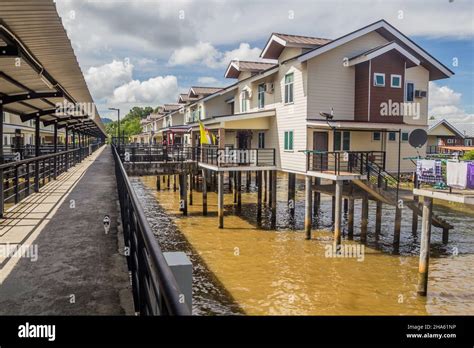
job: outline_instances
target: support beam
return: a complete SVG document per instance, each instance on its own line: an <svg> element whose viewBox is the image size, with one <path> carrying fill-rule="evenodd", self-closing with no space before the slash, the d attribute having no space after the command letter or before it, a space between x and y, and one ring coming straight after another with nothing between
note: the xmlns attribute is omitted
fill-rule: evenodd
<svg viewBox="0 0 474 348"><path fill-rule="evenodd" d="M348 207L348 238L349 240L353 240L354 228L354 214L355 202L353 197L349 198Z"/></svg>
<svg viewBox="0 0 474 348"><path fill-rule="evenodd" d="M35 121L35 157L39 157L40 155L40 141L41 143L40 136L40 119L38 116ZM34 186L34 190L35 192L39 192L40 177L39 171L40 173L39 168L40 164L38 160L35 163L35 171Z"/></svg>
<svg viewBox="0 0 474 348"><path fill-rule="evenodd" d="M242 204L242 173L243 172L239 171L237 173L237 207L240 208L241 208Z"/></svg>
<svg viewBox="0 0 474 348"><path fill-rule="evenodd" d="M223 183L224 179L223 172L218 172L218 217L219 221L218 225L219 229L224 227L224 190Z"/></svg>
<svg viewBox="0 0 474 348"><path fill-rule="evenodd" d="M3 105L0 104L0 115L1 119L0 132L0 164L4 164L3 139L4 130L3 113ZM4 208L4 179L3 170L0 170L0 218L3 218Z"/></svg>
<svg viewBox="0 0 474 348"><path fill-rule="evenodd" d="M262 215L262 188L263 190L262 183L262 178L263 174L262 171L258 171L256 172L257 178L256 177L257 191L257 223L261 224L260 223L260 222Z"/></svg>
<svg viewBox="0 0 474 348"><path fill-rule="evenodd" d="M193 204L193 189L194 179L192 171L189 175L189 205L192 206Z"/></svg>
<svg viewBox="0 0 474 348"><path fill-rule="evenodd" d="M415 237L417 235L418 223L418 212L417 212L414 210L413 209L412 216L412 233ZM414 198L414 203L417 207L419 204L419 197L415 195Z"/></svg>
<svg viewBox="0 0 474 348"><path fill-rule="evenodd" d="M161 181L160 176L157 176L156 179L156 190L159 191L161 190Z"/></svg>
<svg viewBox="0 0 474 348"><path fill-rule="evenodd" d="M420 256L419 263L418 286L417 293L421 296L427 296L429 262L431 230L432 206L432 198L424 197L423 203L422 216L422 233L420 243Z"/></svg>
<svg viewBox="0 0 474 348"><path fill-rule="evenodd" d="M336 188L335 189L335 208L334 231L334 244L338 247L341 243L341 236L342 214L342 199L343 181L341 180L337 180L335 184Z"/></svg>
<svg viewBox="0 0 474 348"><path fill-rule="evenodd" d="M187 188L187 177L188 177L186 173L185 173L181 175L182 196L182 211L184 216L187 216L188 214L188 207Z"/></svg>
<svg viewBox="0 0 474 348"><path fill-rule="evenodd" d="M400 242L401 224L401 208L398 207L398 204L395 209L395 215L394 230L393 249L393 253L398 255Z"/></svg>
<svg viewBox="0 0 474 348"><path fill-rule="evenodd" d="M309 240L311 239L312 221L312 177L310 176L305 176L305 227L306 239Z"/></svg>
<svg viewBox="0 0 474 348"><path fill-rule="evenodd" d="M29 100L45 98L62 97L64 96L62 92L58 91L54 92L31 92L12 95L0 96L0 100L1 104L6 105L12 103Z"/></svg>

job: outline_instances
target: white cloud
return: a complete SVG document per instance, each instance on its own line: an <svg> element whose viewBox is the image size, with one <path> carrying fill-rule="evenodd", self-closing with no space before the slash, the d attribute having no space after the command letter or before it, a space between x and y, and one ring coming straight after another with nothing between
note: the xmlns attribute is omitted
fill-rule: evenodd
<svg viewBox="0 0 474 348"><path fill-rule="evenodd" d="M228 51L222 52L218 50L211 44L207 42L198 42L196 45L183 47L178 49L173 52L168 62L169 65L174 66L180 65L201 64L209 68L217 69L218 68L225 68L232 59L247 60L255 61L256 60L262 60L259 57L261 49L257 47L251 48L250 44L241 42L238 48Z"/></svg>
<svg viewBox="0 0 474 348"><path fill-rule="evenodd" d="M117 87L132 80L133 65L127 62L113 60L111 63L106 64L96 67L90 67L85 74L85 78L89 88L94 98L101 99L109 95Z"/></svg>
<svg viewBox="0 0 474 348"><path fill-rule="evenodd" d="M213 77L205 76L201 76L203 77L199 77L197 81L200 85L213 86L217 86L220 84L219 80Z"/></svg>
<svg viewBox="0 0 474 348"><path fill-rule="evenodd" d="M207 66L211 67L215 67L216 62L220 56L222 54L208 42L199 42L193 46L188 46L180 48L174 51L171 56L168 63L172 66L183 65L188 65L197 63L201 63Z"/></svg>
<svg viewBox="0 0 474 348"><path fill-rule="evenodd" d="M430 82L429 89L429 117L434 116L436 122L444 118L456 125L461 129L469 129L474 123L474 114L469 114L462 108L461 104L462 94L454 91L454 90L446 86L439 86L434 82Z"/></svg>
<svg viewBox="0 0 474 348"><path fill-rule="evenodd" d="M148 105L156 105L173 100L175 99L178 93L178 88L177 77L169 75L164 77L161 76L155 77L145 81L133 80L115 89L112 96L109 101L115 104L126 104L135 103L140 104L145 103Z"/></svg>

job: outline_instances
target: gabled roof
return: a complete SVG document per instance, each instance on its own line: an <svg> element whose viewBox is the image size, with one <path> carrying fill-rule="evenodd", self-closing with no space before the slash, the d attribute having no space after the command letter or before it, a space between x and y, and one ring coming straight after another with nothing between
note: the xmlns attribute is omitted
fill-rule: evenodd
<svg viewBox="0 0 474 348"><path fill-rule="evenodd" d="M368 50L350 58L349 58L348 62L348 66L356 65L374 58L384 54L390 51L394 50L409 60L412 64L406 66L409 67L416 66L420 64L420 60L419 60L402 47L396 42L389 42L387 43Z"/></svg>
<svg viewBox="0 0 474 348"><path fill-rule="evenodd" d="M223 88L221 87L204 87L194 86L190 88L188 95L190 97L201 97L209 95L217 92L221 90Z"/></svg>
<svg viewBox="0 0 474 348"><path fill-rule="evenodd" d="M238 78L240 72L247 71L253 73L260 72L275 66L277 64L266 62L250 61L232 60L229 64L225 74L225 78Z"/></svg>
<svg viewBox="0 0 474 348"><path fill-rule="evenodd" d="M415 57L420 60L421 64L430 71L430 80L435 80L449 77L455 74L452 71L411 40L397 29L384 20L380 20L369 25L350 33L340 37L334 40L300 55L298 59L301 63L317 56L346 43L371 32L375 31L389 41L394 41Z"/></svg>
<svg viewBox="0 0 474 348"><path fill-rule="evenodd" d="M268 59L278 59L278 58L285 47L295 47L312 49L326 44L332 40L329 39L306 36L296 35L277 33L272 33L260 55L260 57Z"/></svg>
<svg viewBox="0 0 474 348"><path fill-rule="evenodd" d="M182 104L194 101L198 99L198 97L189 97L188 94L184 93L185 94L180 94L178 99L178 103Z"/></svg>
<svg viewBox="0 0 474 348"><path fill-rule="evenodd" d="M166 112L164 113L177 110L181 108L183 106L179 104L164 104L163 107L164 105L164 110L162 111Z"/></svg>
<svg viewBox="0 0 474 348"><path fill-rule="evenodd" d="M465 134L459 130L453 125L445 119L442 119L429 127L427 131L428 134L430 134L430 130L431 131L435 129L439 126L442 125L452 132L456 134L460 137L463 138L465 137Z"/></svg>

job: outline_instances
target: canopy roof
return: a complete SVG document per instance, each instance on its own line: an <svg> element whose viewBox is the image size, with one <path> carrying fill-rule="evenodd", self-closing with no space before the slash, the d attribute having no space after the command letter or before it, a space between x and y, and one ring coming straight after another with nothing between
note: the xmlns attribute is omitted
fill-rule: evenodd
<svg viewBox="0 0 474 348"><path fill-rule="evenodd" d="M0 101L6 111L20 115L21 119L25 121L39 117L46 126L57 122L60 129L67 125L74 129L98 136L105 135L104 127L90 93L68 37L57 12L54 0L25 0L5 1L1 0L0 5Z"/></svg>

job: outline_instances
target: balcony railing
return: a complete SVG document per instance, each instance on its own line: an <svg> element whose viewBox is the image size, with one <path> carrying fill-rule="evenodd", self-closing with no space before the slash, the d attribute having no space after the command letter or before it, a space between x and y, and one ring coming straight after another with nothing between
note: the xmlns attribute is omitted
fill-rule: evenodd
<svg viewBox="0 0 474 348"><path fill-rule="evenodd" d="M124 162L176 162L195 161L197 160L198 148L179 145L173 145L165 146L167 145L141 144L128 144L121 146L119 152L121 157Z"/></svg>
<svg viewBox="0 0 474 348"><path fill-rule="evenodd" d="M219 148L213 145L205 145L201 147L201 151L200 162L221 167L248 166L275 166L275 149L271 148L247 149L237 149L228 147L224 148Z"/></svg>
<svg viewBox="0 0 474 348"><path fill-rule="evenodd" d="M372 163L383 169L385 169L386 156L384 151L338 151L332 152L307 150L305 151L307 158L307 170L309 171L322 172L330 174L339 175L346 173L359 174L366 174L368 169L368 164Z"/></svg>

